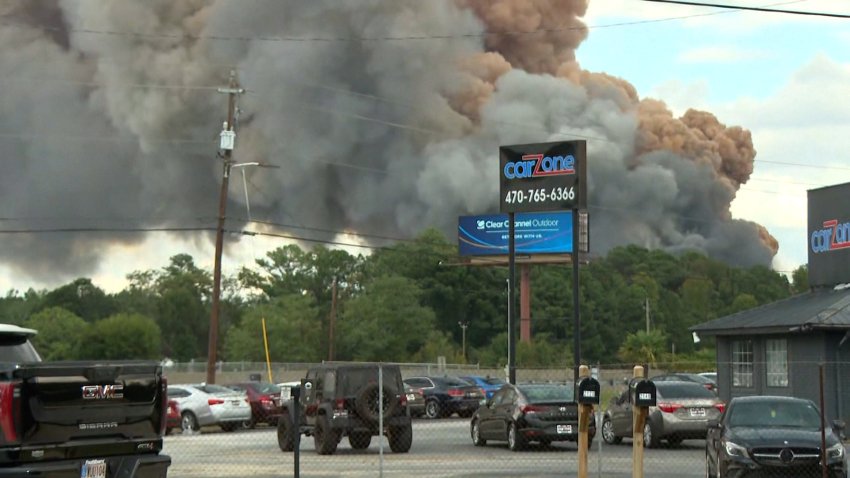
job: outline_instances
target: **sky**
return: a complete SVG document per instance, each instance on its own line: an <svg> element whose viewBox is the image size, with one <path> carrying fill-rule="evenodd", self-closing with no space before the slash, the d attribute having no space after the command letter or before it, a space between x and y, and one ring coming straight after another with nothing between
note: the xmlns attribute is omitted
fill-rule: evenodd
<svg viewBox="0 0 850 478"><path fill-rule="evenodd" d="M788 272L807 262L806 190L850 181L850 163L846 155L850 140L850 19L822 18L787 14L751 12L623 0L592 1L585 21L592 27L588 38L576 52L582 67L615 75L631 81L641 96L662 99L677 114L694 107L715 113L721 122L751 129L756 154L754 172L732 203L733 216L761 223L777 238L780 248L772 263L775 270ZM849 1L810 0L797 2L742 2L737 4L799 10L850 14Z"/></svg>
<svg viewBox="0 0 850 478"><path fill-rule="evenodd" d="M590 31L575 53L583 69L621 77L634 85L640 97L661 99L677 116L692 107L712 112L726 125L738 125L751 130L756 153L754 173L738 192L732 206L733 218L751 220L764 226L779 241L779 250L773 261L773 268L786 273L806 262L806 190L850 181L850 164L842 154L850 145L850 35L846 26L850 20L663 4L636 0L592 0L584 20ZM200 268L213 269L213 246L210 236L196 236L186 240L172 234L151 233L142 241L99 243L101 260L89 276L97 286L114 293L127 286L126 275L132 271L163 268L170 257L181 252L191 254ZM264 256L267 251L288 243L280 238L265 237L237 238L224 236L229 245L223 260L224 274L230 274ZM741 2L749 5L850 14L850 4L844 0L764 1ZM13 269L0 265L0 290L56 287L68 282L69 277L57 274L54 279L23 277ZM233 176L229 193L232 198L243 198L246 193L238 173ZM275 191L259 190L251 183L247 192L251 203ZM228 213L245 217L249 216L243 200ZM364 239L340 234L336 241L361 244ZM210 196L210 213L214 213L217 197ZM368 253L368 249L349 247L351 253ZM219 99L222 112L227 105L223 94Z"/></svg>

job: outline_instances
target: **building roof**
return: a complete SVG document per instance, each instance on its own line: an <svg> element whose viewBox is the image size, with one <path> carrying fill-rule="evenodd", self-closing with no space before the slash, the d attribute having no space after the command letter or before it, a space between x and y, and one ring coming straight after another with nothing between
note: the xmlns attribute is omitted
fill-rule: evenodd
<svg viewBox="0 0 850 478"><path fill-rule="evenodd" d="M726 316L691 327L690 330L705 335L735 335L741 333L756 333L803 332L818 329L850 330L850 287L839 289L820 289L807 292L785 299Z"/></svg>

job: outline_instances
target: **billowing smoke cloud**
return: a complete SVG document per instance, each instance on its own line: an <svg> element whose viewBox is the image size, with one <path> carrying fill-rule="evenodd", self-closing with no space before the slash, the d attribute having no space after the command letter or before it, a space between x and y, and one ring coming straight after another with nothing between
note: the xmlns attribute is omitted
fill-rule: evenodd
<svg viewBox="0 0 850 478"><path fill-rule="evenodd" d="M216 155L217 135L226 113L226 97L215 90L235 67L248 93L241 97L235 160L275 162L281 169L250 169L253 217L281 223L376 234L409 236L432 224L453 232L457 215L490 212L498 208L497 148L503 144L588 138L592 247L596 253L629 242L671 250L699 249L736 265L768 264L776 251L776 241L759 225L732 219L728 208L739 186L750 177L755 153L748 130L724 125L709 113L690 111L678 119L659 101L644 99L624 80L580 69L574 52L588 32L580 20L588 7L585 0L386 0L285 2L213 0L112 0L106 3L83 0L17 0L0 5L0 60L4 89L0 99L0 141L4 146L4 173L0 178L5 229L160 227L212 227L215 221L221 165ZM91 273L109 244L141 240L139 233L5 235L1 259L28 276L40 279ZM231 194L231 216L240 216L242 194Z"/></svg>

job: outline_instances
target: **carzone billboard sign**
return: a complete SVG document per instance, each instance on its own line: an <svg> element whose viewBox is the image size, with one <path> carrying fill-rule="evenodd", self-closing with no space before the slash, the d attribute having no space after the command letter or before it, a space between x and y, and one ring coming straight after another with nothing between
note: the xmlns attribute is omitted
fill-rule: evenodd
<svg viewBox="0 0 850 478"><path fill-rule="evenodd" d="M586 208L586 141L573 141L505 146L500 147L500 213L581 209Z"/></svg>
<svg viewBox="0 0 850 478"><path fill-rule="evenodd" d="M843 283L850 283L850 183L847 183L808 191L808 272L810 286L830 286Z"/></svg>
<svg viewBox="0 0 850 478"><path fill-rule="evenodd" d="M515 248L517 254L569 254L573 251L572 230L572 211L548 213L522 213L515 216ZM461 256L508 255L509 227L507 214L493 215L461 216L458 220L458 232L459 252Z"/></svg>

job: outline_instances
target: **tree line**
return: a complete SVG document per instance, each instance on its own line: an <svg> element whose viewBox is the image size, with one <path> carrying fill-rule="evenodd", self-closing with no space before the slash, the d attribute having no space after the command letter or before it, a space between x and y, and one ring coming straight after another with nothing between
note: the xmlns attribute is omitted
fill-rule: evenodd
<svg viewBox="0 0 850 478"><path fill-rule="evenodd" d="M318 246L306 250L297 245L282 246L267 253L257 264L223 280L218 357L225 361L265 361L262 322L266 328L272 362L315 362L327 359L364 361L435 362L440 355L451 363L471 362L490 367L505 365L507 352L507 267L471 267L459 263L455 245L437 230L427 230L415 239L375 250L371 255L354 255L345 251ZM588 362L606 364L688 357L711 361L714 353L711 341L693 342L689 326L787 297L807 289L805 266L794 272L791 279L765 267L735 268L692 251L676 255L634 246L613 249L605 256L592 259L580 272L580 300L582 355ZM196 266L191 255L174 255L164 268L129 273L126 289L108 294L84 277L52 290L9 291L0 301L0 321L39 329L35 343L46 360L85 359L161 359L206 361L212 284L211 273ZM532 265L532 342L517 344L518 366L564 366L572 362L572 331L571 265ZM466 358L463 353L461 322L466 324ZM650 324L646 332L647 306Z"/></svg>

